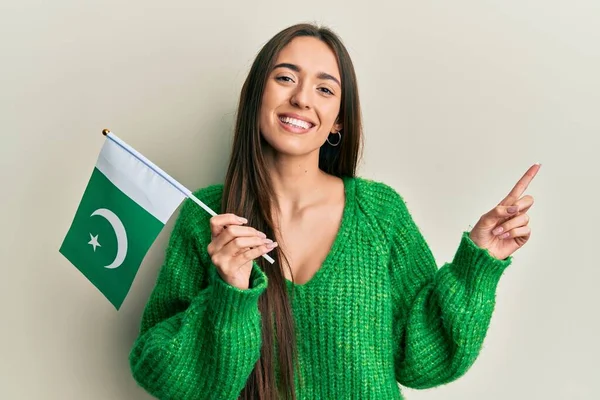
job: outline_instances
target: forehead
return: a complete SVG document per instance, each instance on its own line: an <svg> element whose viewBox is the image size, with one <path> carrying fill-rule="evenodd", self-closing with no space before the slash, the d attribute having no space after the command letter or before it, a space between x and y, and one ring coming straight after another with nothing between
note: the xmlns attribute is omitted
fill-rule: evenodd
<svg viewBox="0 0 600 400"><path fill-rule="evenodd" d="M324 72L340 78L340 72L335 54L329 46L319 39L312 37L296 37L281 50L276 60L275 64L284 63L289 63L297 65L303 71L310 73L319 73Z"/></svg>

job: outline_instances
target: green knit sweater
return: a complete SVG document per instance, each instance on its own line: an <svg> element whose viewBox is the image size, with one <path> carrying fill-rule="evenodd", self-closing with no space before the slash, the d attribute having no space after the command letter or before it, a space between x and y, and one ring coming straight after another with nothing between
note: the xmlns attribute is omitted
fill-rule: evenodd
<svg viewBox="0 0 600 400"><path fill-rule="evenodd" d="M499 260L470 240L467 232L463 232L453 261L438 268L430 249L412 218L402 197L388 185L363 178L344 178L346 200L340 229L328 256L314 277L302 286L286 280L289 289L295 289L291 304L295 320L300 370L295 373L297 398L302 399L403 399L398 384L413 388L428 388L448 383L463 375L475 361L482 346L493 312L497 282L512 259ZM159 399L237 399L261 353L261 316L257 300L269 284L267 278L257 263L253 263L250 289L241 290L228 284L220 278L206 251L210 239L209 214L190 200L185 200L171 236L164 263L143 314L140 333L130 353L132 375L140 386ZM196 196L219 214L222 185L214 185L194 192Z"/></svg>

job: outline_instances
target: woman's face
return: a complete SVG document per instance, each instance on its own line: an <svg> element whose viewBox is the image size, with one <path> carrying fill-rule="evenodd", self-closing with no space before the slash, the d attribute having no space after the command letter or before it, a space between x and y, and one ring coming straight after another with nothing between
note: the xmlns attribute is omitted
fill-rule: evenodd
<svg viewBox="0 0 600 400"><path fill-rule="evenodd" d="M338 132L342 127L336 120L339 113L342 93L340 74L335 54L323 41L312 37L297 37L280 51L273 69L267 79L260 112L260 129L264 138L278 153L298 156L312 153L323 145L330 133Z"/></svg>

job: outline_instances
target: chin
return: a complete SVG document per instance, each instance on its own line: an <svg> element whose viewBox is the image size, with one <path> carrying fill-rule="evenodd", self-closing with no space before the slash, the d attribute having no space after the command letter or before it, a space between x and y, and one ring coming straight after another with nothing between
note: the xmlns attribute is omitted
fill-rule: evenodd
<svg viewBox="0 0 600 400"><path fill-rule="evenodd" d="M278 154L297 157L306 156L316 151L319 151L319 146L311 145L307 143L306 138L296 137L284 137L284 135L274 138L269 135L263 135L264 141Z"/></svg>

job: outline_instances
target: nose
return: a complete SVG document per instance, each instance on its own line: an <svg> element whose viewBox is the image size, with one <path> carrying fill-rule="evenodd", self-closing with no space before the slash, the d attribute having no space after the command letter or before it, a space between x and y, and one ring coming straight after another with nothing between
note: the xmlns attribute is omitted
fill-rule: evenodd
<svg viewBox="0 0 600 400"><path fill-rule="evenodd" d="M308 85L304 84L299 84L301 85L297 85L290 99L291 104L296 107L303 109L310 109L312 104L312 97L311 99L312 94Z"/></svg>

